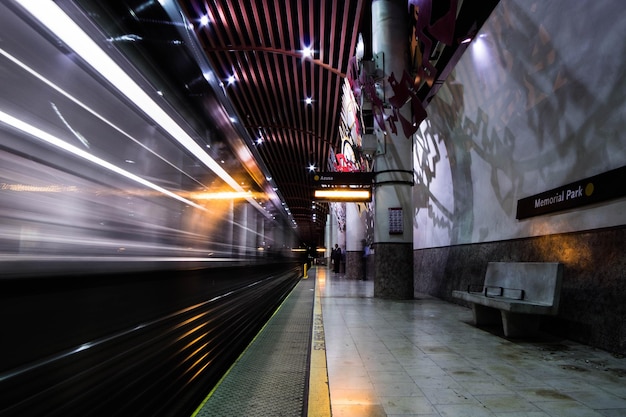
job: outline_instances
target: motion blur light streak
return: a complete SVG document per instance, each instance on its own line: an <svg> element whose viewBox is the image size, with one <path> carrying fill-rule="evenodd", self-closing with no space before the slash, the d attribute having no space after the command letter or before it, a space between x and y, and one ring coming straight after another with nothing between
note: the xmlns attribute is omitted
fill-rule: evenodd
<svg viewBox="0 0 626 417"><path fill-rule="evenodd" d="M87 139L79 132L75 130L63 116L61 112L58 108L54 103L50 103L55 112L59 118L71 133L87 148L90 148L90 145Z"/></svg>
<svg viewBox="0 0 626 417"><path fill-rule="evenodd" d="M238 183L189 136L186 131L182 128L131 78L68 16L53 2L48 0L16 0L20 5L63 41L68 46L135 104L174 138L236 191L245 192ZM270 215L251 197L246 200L269 219Z"/></svg>
<svg viewBox="0 0 626 417"><path fill-rule="evenodd" d="M254 170L253 160L245 165L234 147L247 144L236 140L238 134L223 115L210 114L202 118L186 110L175 97L160 98L147 83L154 81L142 71L143 66L107 41L72 2L56 1L78 25L85 21L85 34L98 44L112 61L121 60L119 66L171 119L207 152L201 154L221 166L236 189L210 168L160 123L156 123L129 94L123 94L52 32L13 1L0 3L0 71L5 82L0 83L0 244L0 278L82 276L167 270L186 270L269 264L297 259L289 250L297 243L297 235L282 212L277 220L277 194L266 190L271 179L266 173ZM219 103L211 108L224 109Z"/></svg>
<svg viewBox="0 0 626 417"><path fill-rule="evenodd" d="M326 190L315 190L315 198L326 199L330 200L335 199L338 201L356 201L371 200L371 192L368 190L351 190L331 189Z"/></svg>
<svg viewBox="0 0 626 417"><path fill-rule="evenodd" d="M195 200L228 200L245 199L251 196L251 195L255 198L259 198L264 197L264 194L257 193L243 192L198 192L194 193L190 193L188 197Z"/></svg>
<svg viewBox="0 0 626 417"><path fill-rule="evenodd" d="M69 256L55 255L0 255L0 261L18 261L26 263L50 261L59 262L59 261L75 263L80 265L91 262L130 263L152 263L157 262L161 263L184 262L194 263L217 262L226 262L231 263L236 262L245 263L250 261L246 259L227 258L223 257L219 258L201 257L183 257L145 256L128 256L124 257L114 256L87 256L73 255Z"/></svg>
<svg viewBox="0 0 626 417"><path fill-rule="evenodd" d="M179 168L164 157L154 151L129 134L88 106L45 77L15 57L1 48L0 49L0 54L45 84L61 94L109 126L118 132L158 158L193 181L204 187L199 181L183 170ZM56 106L52 103L53 107L56 111Z"/></svg>
<svg viewBox="0 0 626 417"><path fill-rule="evenodd" d="M168 196L201 210L206 210L205 208L170 191L148 181L117 166L99 158L58 138L1 111L0 112L0 122L13 127L21 131L82 158L94 163L102 167L125 177Z"/></svg>

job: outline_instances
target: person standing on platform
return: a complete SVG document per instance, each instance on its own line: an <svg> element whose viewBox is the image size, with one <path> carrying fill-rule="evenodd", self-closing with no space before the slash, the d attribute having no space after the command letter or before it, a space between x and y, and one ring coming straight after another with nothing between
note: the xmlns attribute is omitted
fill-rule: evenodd
<svg viewBox="0 0 626 417"><path fill-rule="evenodd" d="M333 265L333 272L335 273L339 273L339 271L341 260L341 250L338 245L339 244L335 244L335 247L332 249L331 254L331 258Z"/></svg>

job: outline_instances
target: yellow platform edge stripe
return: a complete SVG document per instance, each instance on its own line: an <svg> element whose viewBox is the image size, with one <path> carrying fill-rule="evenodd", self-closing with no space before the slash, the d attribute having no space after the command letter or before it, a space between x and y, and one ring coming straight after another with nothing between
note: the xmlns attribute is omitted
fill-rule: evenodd
<svg viewBox="0 0 626 417"><path fill-rule="evenodd" d="M310 373L309 386L308 409L307 417L331 417L331 413L330 396L324 330L319 284L320 280L318 274L316 276L314 306L314 318L312 332Z"/></svg>

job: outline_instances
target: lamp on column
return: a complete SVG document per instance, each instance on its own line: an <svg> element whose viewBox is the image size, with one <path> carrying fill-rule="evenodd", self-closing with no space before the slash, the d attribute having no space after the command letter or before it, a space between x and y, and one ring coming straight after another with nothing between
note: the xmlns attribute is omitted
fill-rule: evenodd
<svg viewBox="0 0 626 417"><path fill-rule="evenodd" d="M363 34L359 33L358 40L356 48L356 57L359 63L363 59L365 51L365 46L362 35Z"/></svg>

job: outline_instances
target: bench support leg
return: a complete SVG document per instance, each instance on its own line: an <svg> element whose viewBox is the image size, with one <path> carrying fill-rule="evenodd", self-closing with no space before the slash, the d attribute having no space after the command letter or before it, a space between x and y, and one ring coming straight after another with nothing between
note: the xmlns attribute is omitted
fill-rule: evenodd
<svg viewBox="0 0 626 417"><path fill-rule="evenodd" d="M475 325L479 327L481 326L485 326L500 325L501 321L501 318L498 310L493 308L488 307L478 304L472 304L472 308L474 320Z"/></svg>
<svg viewBox="0 0 626 417"><path fill-rule="evenodd" d="M515 338L520 337L531 336L537 333L539 326L540 316L531 314L513 314L506 311L501 311L502 324L505 336Z"/></svg>

